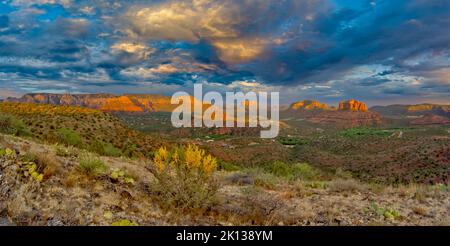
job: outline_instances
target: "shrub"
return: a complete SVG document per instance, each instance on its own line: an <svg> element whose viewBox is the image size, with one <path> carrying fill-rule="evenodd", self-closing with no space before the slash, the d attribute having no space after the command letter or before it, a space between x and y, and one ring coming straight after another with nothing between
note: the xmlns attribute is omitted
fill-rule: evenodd
<svg viewBox="0 0 450 246"><path fill-rule="evenodd" d="M94 155L89 153L84 153L81 157L79 161L80 168L84 171L90 175L95 176L100 174L105 171L106 171L107 168L104 162Z"/></svg>
<svg viewBox="0 0 450 246"><path fill-rule="evenodd" d="M81 137L74 131L70 129L66 128L61 128L56 131L56 135L58 142L59 142L68 146L80 146L82 142L81 139Z"/></svg>
<svg viewBox="0 0 450 246"><path fill-rule="evenodd" d="M132 185L135 184L136 178L137 177L133 176L126 172L120 169L115 168L113 169L112 169L110 174L109 175L109 176L112 180Z"/></svg>
<svg viewBox="0 0 450 246"><path fill-rule="evenodd" d="M221 160L218 163L218 169L220 170L232 172L233 171L239 171L241 169L240 167L229 162L228 162Z"/></svg>
<svg viewBox="0 0 450 246"><path fill-rule="evenodd" d="M186 147L175 147L168 151L165 147L161 147L154 155L154 165L153 172L156 178L156 182L154 186L163 207L168 208L176 208L184 210L193 209L206 209L212 204L217 188L213 178L213 174L217 166L217 162L215 158L208 154L203 150L199 149L196 145L189 145Z"/></svg>
<svg viewBox="0 0 450 246"><path fill-rule="evenodd" d="M121 150L115 147L110 143L106 143L102 141L96 140L90 145L89 149L94 152L104 156L107 156L120 157L122 154Z"/></svg>
<svg viewBox="0 0 450 246"><path fill-rule="evenodd" d="M3 114L0 113L0 133L9 134L19 136L30 136L31 132L21 120L11 115Z"/></svg>
<svg viewBox="0 0 450 246"><path fill-rule="evenodd" d="M78 157L78 149L72 146L64 147L57 145L55 145L55 151L57 156L66 157Z"/></svg>
<svg viewBox="0 0 450 246"><path fill-rule="evenodd" d="M123 147L122 154L123 156L128 158L132 158L136 156L136 152L138 151L138 148L136 144L126 143L124 149Z"/></svg>
<svg viewBox="0 0 450 246"><path fill-rule="evenodd" d="M305 145L309 144L309 141L305 139L292 138L286 137L282 137L277 140L281 143L281 144L290 146L301 145Z"/></svg>
<svg viewBox="0 0 450 246"><path fill-rule="evenodd" d="M385 218L386 219L392 219L390 220L401 218L401 216L399 212L391 208L387 208L381 207L376 203L372 203L370 208L369 211L371 210L373 212L379 216L381 216Z"/></svg>
<svg viewBox="0 0 450 246"><path fill-rule="evenodd" d="M276 176L286 178L290 180L302 179L303 180L313 180L319 178L319 172L308 164L304 163L289 165L283 162L279 161L275 161L269 165L265 167L265 171L266 171Z"/></svg>
<svg viewBox="0 0 450 246"><path fill-rule="evenodd" d="M313 180L318 179L320 175L319 171L308 164L306 163L302 163L298 164L295 164L292 171L294 176L296 179L309 180Z"/></svg>
<svg viewBox="0 0 450 246"><path fill-rule="evenodd" d="M292 168L283 162L281 161L275 161L269 165L265 168L266 171L276 176L283 177L287 177L291 175L292 175Z"/></svg>

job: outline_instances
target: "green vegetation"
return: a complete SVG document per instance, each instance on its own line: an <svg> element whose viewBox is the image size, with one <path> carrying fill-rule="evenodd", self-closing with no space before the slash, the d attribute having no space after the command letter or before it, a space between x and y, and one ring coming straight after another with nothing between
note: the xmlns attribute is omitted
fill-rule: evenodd
<svg viewBox="0 0 450 246"><path fill-rule="evenodd" d="M129 142L125 144L123 149L122 152L122 156L129 158L131 158L135 157L138 151L138 148L136 144L130 143Z"/></svg>
<svg viewBox="0 0 450 246"><path fill-rule="evenodd" d="M375 128L359 127L357 128L353 128L347 129L341 132L340 134L345 137L350 138L358 138L374 136L375 137L389 137L396 130L384 130Z"/></svg>
<svg viewBox="0 0 450 246"><path fill-rule="evenodd" d="M370 209L367 210L373 212L379 216L382 216L386 219L397 219L401 217L400 213L397 211L393 209L389 208L385 208L380 206L376 203L372 203Z"/></svg>
<svg viewBox="0 0 450 246"><path fill-rule="evenodd" d="M238 171L241 170L241 167L232 163L221 160L219 160L218 163L218 169L221 170L230 172L234 171Z"/></svg>
<svg viewBox="0 0 450 246"><path fill-rule="evenodd" d="M55 151L57 156L66 157L78 157L79 151L79 150L72 146L66 146L68 147L57 145L59 144L55 144L54 147Z"/></svg>
<svg viewBox="0 0 450 246"><path fill-rule="evenodd" d="M7 114L0 113L0 133L8 134L18 136L30 136L31 134L30 130L29 130L23 122L23 121L19 119L14 116Z"/></svg>
<svg viewBox="0 0 450 246"><path fill-rule="evenodd" d="M92 176L96 176L106 171L107 167L103 161L101 160L96 156L90 153L85 153L80 157L79 164L81 170Z"/></svg>
<svg viewBox="0 0 450 246"><path fill-rule="evenodd" d="M8 115L20 120L30 131L30 136L36 139L52 143L59 143L68 146L75 146L79 148L88 149L97 141L112 144L101 148L101 152L105 152L109 155L118 156L118 152L122 152L121 155L129 158L138 157L152 157L150 153L161 146L160 137L141 133L133 130L111 114L100 111L87 108L70 106L58 106L46 104L16 103L8 103L2 102L0 105L0 115ZM25 135L19 132L17 135Z"/></svg>
<svg viewBox="0 0 450 246"><path fill-rule="evenodd" d="M110 143L106 143L102 141L98 140L96 140L89 146L89 150L90 150L101 155L106 156L120 157L122 155L122 151Z"/></svg>
<svg viewBox="0 0 450 246"><path fill-rule="evenodd" d="M67 146L81 146L82 143L81 138L76 132L71 129L65 128L61 128L57 130L56 131L56 135L58 142L63 144Z"/></svg>
<svg viewBox="0 0 450 246"><path fill-rule="evenodd" d="M309 140L305 139L296 138L290 137L280 137L278 140L281 144L286 145L292 146L299 145L305 145L309 144Z"/></svg>
<svg viewBox="0 0 450 246"><path fill-rule="evenodd" d="M15 151L9 148L5 148L7 149L0 149L0 157L5 156L15 156L16 152L15 154Z"/></svg>
<svg viewBox="0 0 450 246"><path fill-rule="evenodd" d="M265 171L274 175L280 177L292 180L298 180L296 179L305 180L311 180L318 179L320 175L317 170L306 163L302 163L290 165L285 163L281 161L275 161L268 165L264 169Z"/></svg>
<svg viewBox="0 0 450 246"><path fill-rule="evenodd" d="M115 168L117 169L112 169L110 175L109 175L112 180L117 181L124 183L133 185L135 182L136 178L132 176L126 172L120 169L119 169Z"/></svg>

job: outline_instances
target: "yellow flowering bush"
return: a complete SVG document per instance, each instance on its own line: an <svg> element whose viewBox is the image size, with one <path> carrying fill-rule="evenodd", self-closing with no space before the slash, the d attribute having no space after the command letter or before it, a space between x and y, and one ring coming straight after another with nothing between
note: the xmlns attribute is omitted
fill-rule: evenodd
<svg viewBox="0 0 450 246"><path fill-rule="evenodd" d="M187 209L204 209L211 205L217 188L213 178L213 174L217 167L217 160L195 145L173 147L170 151L163 147L156 151L154 158L154 167L153 172L156 178L156 182L154 186L159 199L165 207Z"/></svg>

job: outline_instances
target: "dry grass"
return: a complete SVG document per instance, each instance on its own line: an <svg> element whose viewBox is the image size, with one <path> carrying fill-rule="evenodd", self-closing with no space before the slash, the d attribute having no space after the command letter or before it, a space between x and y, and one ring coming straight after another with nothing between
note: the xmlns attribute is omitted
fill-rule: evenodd
<svg viewBox="0 0 450 246"><path fill-rule="evenodd" d="M97 156L91 153L86 152L81 155L79 159L79 165L80 169L86 173L91 176L97 176L103 173L107 170L107 167L103 161Z"/></svg>
<svg viewBox="0 0 450 246"><path fill-rule="evenodd" d="M353 179L335 179L329 183L329 190L333 192L359 192L366 191L367 187L363 184Z"/></svg>
<svg viewBox="0 0 450 246"><path fill-rule="evenodd" d="M419 215L423 216L427 215L427 212L425 208L417 206L418 207L413 207L412 210L414 213Z"/></svg>
<svg viewBox="0 0 450 246"><path fill-rule="evenodd" d="M50 178L58 172L60 167L60 163L56 160L56 158L53 154L46 152L29 152L22 157L23 161L31 162L35 163L37 166L37 170L38 172L43 174L43 179L44 181L49 179Z"/></svg>

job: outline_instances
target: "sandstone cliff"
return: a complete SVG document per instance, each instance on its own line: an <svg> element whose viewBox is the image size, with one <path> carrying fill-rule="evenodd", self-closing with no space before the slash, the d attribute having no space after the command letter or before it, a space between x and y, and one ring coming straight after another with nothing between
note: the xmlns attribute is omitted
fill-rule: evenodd
<svg viewBox="0 0 450 246"><path fill-rule="evenodd" d="M298 118L302 118L309 122L317 124L329 124L344 128L348 128L360 126L368 126L380 124L382 120L381 116L377 113L369 112L367 106L362 102L355 100L341 101L337 108L312 100L304 100L292 104L286 112L290 116L294 116Z"/></svg>
<svg viewBox="0 0 450 246"><path fill-rule="evenodd" d="M327 105L314 100L303 100L305 101L301 101L293 103L289 108L293 110L332 110L333 108Z"/></svg>
<svg viewBox="0 0 450 246"><path fill-rule="evenodd" d="M110 94L58 94L39 93L35 94L27 94L20 98L9 98L4 101L9 102L20 102L44 104L78 106L87 107L104 111L123 112L142 112L171 111L175 106L170 103L170 97L158 95L128 95L118 96Z"/></svg>
<svg viewBox="0 0 450 246"><path fill-rule="evenodd" d="M347 101L341 101L339 105L339 110L345 110L356 111L367 112L368 110L367 106L363 103L356 100L349 100Z"/></svg>

